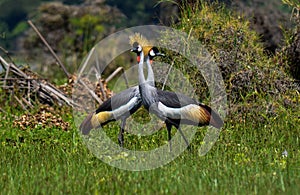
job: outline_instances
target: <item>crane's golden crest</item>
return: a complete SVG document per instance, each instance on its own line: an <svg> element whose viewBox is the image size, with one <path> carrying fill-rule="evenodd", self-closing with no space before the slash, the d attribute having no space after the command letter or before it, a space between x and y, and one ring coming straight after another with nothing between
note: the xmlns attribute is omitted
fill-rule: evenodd
<svg viewBox="0 0 300 195"><path fill-rule="evenodd" d="M134 33L134 35L130 36L129 37L129 41L130 45L132 45L137 42L143 49L144 55L147 55L150 49L153 47L151 41L148 40L139 33Z"/></svg>

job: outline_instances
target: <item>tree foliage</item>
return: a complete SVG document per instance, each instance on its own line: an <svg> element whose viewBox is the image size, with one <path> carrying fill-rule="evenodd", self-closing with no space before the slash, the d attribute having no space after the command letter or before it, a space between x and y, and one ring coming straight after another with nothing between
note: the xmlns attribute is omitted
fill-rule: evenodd
<svg viewBox="0 0 300 195"><path fill-rule="evenodd" d="M0 15L0 45L8 49L15 49L15 42L17 37L23 34L25 30L30 27L26 24L26 19L38 16L38 6L43 3L53 1L51 0L13 0L15 1L9 0L1 0L0 3L1 10ZM59 1L71 5L75 4L79 4L84 2L84 0L61 0Z"/></svg>
<svg viewBox="0 0 300 195"><path fill-rule="evenodd" d="M116 6L125 14L127 18L125 22L127 26L139 25L143 25L157 22L158 7L154 7L157 2L157 0L138 0L140 1L132 0L109 0L105 1L110 5L112 6Z"/></svg>

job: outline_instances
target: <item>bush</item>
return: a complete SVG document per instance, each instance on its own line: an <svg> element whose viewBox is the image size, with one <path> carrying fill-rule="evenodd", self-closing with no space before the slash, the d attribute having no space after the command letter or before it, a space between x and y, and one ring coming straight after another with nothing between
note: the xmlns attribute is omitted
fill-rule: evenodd
<svg viewBox="0 0 300 195"><path fill-rule="evenodd" d="M261 105L262 99L269 97L268 101L273 102L279 102L283 104L284 99L293 100L291 103L296 105L297 101L295 98L297 87L294 83L293 79L288 76L284 70L275 63L273 57L264 52L264 48L257 33L250 29L248 20L226 9L224 5L216 4L209 4L203 1L197 1L196 3L190 4L186 2L182 4L181 11L181 16L179 23L173 24L173 27L183 31L199 40L211 54L214 58L220 69L226 86L231 111L236 109L236 107L244 106L243 111L245 115L249 111L262 114L268 110L268 103ZM200 72L194 69L183 67L182 64L186 59L176 56L175 66L186 74L197 90L196 92L199 97L204 99L208 97L205 82ZM256 105L258 101L258 109L253 109L246 105ZM170 56L175 55L170 53Z"/></svg>
<svg viewBox="0 0 300 195"><path fill-rule="evenodd" d="M283 0L284 3L292 7L293 7L294 12L293 10L292 16L296 23L296 27L293 29L289 30L286 32L285 41L286 44L278 54L279 61L278 64L284 67L287 72L294 78L299 82L300 78L300 14L299 16L300 8L300 2L298 2L294 0Z"/></svg>
<svg viewBox="0 0 300 195"><path fill-rule="evenodd" d="M82 59L95 44L104 37L116 30L116 26L120 23L123 17L123 14L115 8L106 5L102 2L92 1L91 4L72 5L68 5L57 2L45 3L39 7L38 15L35 20L34 23L53 49L64 61L64 63L70 65L66 68L71 72L76 70ZM27 36L23 41L23 48L29 59L43 64L41 72L49 74L47 76L51 77L50 72L57 78L57 72L61 72L53 58L47 50L43 51L44 46L40 39L32 29L31 29L26 32ZM47 71L50 66L52 71Z"/></svg>

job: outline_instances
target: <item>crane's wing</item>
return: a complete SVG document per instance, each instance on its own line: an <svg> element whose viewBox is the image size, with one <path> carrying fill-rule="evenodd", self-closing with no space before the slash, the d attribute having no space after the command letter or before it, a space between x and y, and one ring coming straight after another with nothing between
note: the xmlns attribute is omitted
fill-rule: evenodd
<svg viewBox="0 0 300 195"><path fill-rule="evenodd" d="M132 98L136 97L140 97L139 89L138 86L134 86L134 87L129 88L122 91L116 94L102 103L98 108L96 111L96 114L103 111L111 111L120 107L128 103Z"/></svg>
<svg viewBox="0 0 300 195"><path fill-rule="evenodd" d="M86 135L90 132L90 130L97 127L101 125L105 125L107 123L111 121L117 120L121 118L125 118L124 119L128 117L133 113L140 107L141 107L142 103L139 91L138 86L135 86L122 91L103 102L95 112L88 115L83 121L80 126L80 129L83 134Z"/></svg>
<svg viewBox="0 0 300 195"><path fill-rule="evenodd" d="M172 120L180 120L184 124L189 124L201 126L207 125L211 125L217 128L223 127L223 121L219 115L208 106L198 102L195 100L183 94L166 91L159 90L157 91L159 100L158 105L158 109L162 112L164 116Z"/></svg>
<svg viewBox="0 0 300 195"><path fill-rule="evenodd" d="M172 108L180 108L187 105L192 104L197 104L199 103L195 100L181 93L177 93L168 91L157 90L158 98L158 100L166 106Z"/></svg>

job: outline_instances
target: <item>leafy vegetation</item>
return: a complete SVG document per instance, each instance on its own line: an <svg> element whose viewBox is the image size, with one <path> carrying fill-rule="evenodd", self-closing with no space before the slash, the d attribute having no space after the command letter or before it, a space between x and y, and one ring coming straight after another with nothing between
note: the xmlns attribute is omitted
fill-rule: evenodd
<svg viewBox="0 0 300 195"><path fill-rule="evenodd" d="M66 66L67 70L72 73L76 71L83 58L94 45L104 37L115 31L117 26L122 20L123 16L121 12L115 8L106 5L102 2L98 3L93 1L89 4L75 5L68 5L57 2L46 3L38 7L38 14L33 22L38 28L40 32L51 46L56 53L60 56ZM38 62L38 67L34 67L42 74L49 78L62 79L63 76L59 68L51 55L48 51L44 52L40 49L45 47L37 35L31 28L25 33L29 34L20 42L23 44L24 54L28 60ZM51 71L47 71L49 67L51 67Z"/></svg>
<svg viewBox="0 0 300 195"><path fill-rule="evenodd" d="M1 9L0 18L1 22L0 23L0 33L4 33L5 31L5 38L0 39L1 42L4 47L8 49L16 49L13 43L17 37L23 34L26 29L28 29L28 25L26 24L25 20L35 15L36 15L37 7L41 4L45 2L49 2L49 0L25 0L27 1L17 0L13 1L7 0L1 0L0 5ZM61 1L70 4L82 3L82 0L64 0L66 1ZM17 5L19 6L14 6Z"/></svg>
<svg viewBox="0 0 300 195"><path fill-rule="evenodd" d="M229 98L229 112L218 140L209 152L204 156L199 157L198 152L207 128L199 128L191 144L191 151L186 151L169 164L154 170L139 172L133 172L122 170L109 166L93 156L83 143L77 128L74 123L70 110L63 108L55 108L56 113L60 114L61 118L70 125L67 131L55 125L51 127L35 126L21 129L13 123L25 112L12 108L6 100L1 106L4 110L0 114L1 119L0 128L0 153L1 157L0 168L0 186L3 194L33 193L45 194L50 192L54 194L97 194L110 193L119 194L123 193L170 194L190 193L233 194L296 194L300 192L300 130L299 87L295 81L288 67L292 65L297 66L290 59L286 48L290 48L296 40L290 37L299 31L293 29L293 33L285 35L287 46L273 56L265 53L259 37L256 33L250 30L248 21L227 10L224 6L217 4L210 5L201 0L194 4L183 4L181 8L181 17L179 23L173 25L173 27L184 31L200 40L214 57L222 72ZM125 133L125 147L130 149L149 150L167 143L167 134L165 129L150 136L140 136ZM200 73L181 65L186 59L169 51L165 51L168 56L167 61L175 62L174 66L188 76L195 87L199 96L205 100L207 94L205 85ZM104 131L116 144L119 126L116 121L105 126ZM89 27L94 28L96 23L93 17L72 20L73 25L81 26L84 20L90 20L92 25L77 33L90 33ZM148 117L138 117L142 124ZM90 44L87 39L86 46ZM37 107L36 113L40 113Z"/></svg>
<svg viewBox="0 0 300 195"><path fill-rule="evenodd" d="M214 4L210 5L204 1L198 1L191 6L189 3L181 5L181 18L179 23L172 27L185 31L190 36L196 37L213 56L221 71L226 87L230 106L228 119L232 122L235 121L251 120L260 121L269 121L264 116L276 115L279 107L290 109L298 110L297 105L299 102L299 86L289 74L284 67L276 63L277 56L271 56L265 52L258 35L249 28L249 22L243 18L229 11L223 6L219 4ZM176 56L175 66L189 77L192 84L193 84L197 94L203 100L209 96L205 80L203 78L200 71L192 67L186 67L186 59L180 56ZM166 51L168 56L174 56L173 52ZM173 62L173 57L170 57L169 63ZM174 43L168 41L166 45ZM295 66L298 65L291 63Z"/></svg>
<svg viewBox="0 0 300 195"><path fill-rule="evenodd" d="M300 65L299 67L300 59L300 7L300 3L296 1L292 0L283 0L283 3L287 4L292 7L293 7L291 18L295 21L297 25L294 29L290 29L285 32L286 33L285 38L286 45L278 55L278 63L283 66L288 73L296 79L297 79L299 84L300 76Z"/></svg>
<svg viewBox="0 0 300 195"><path fill-rule="evenodd" d="M125 26L132 26L150 24L154 23L158 18L159 11L158 7L154 8L154 6L157 2L157 0L142 0L138 1L130 0L125 1L121 0L108 0L106 1L109 5L113 6L117 6L126 16L126 19L124 20Z"/></svg>
<svg viewBox="0 0 300 195"><path fill-rule="evenodd" d="M16 49L16 42L15 44L16 39L24 33L24 31L28 29L28 26L25 20L28 16L35 12L36 8L41 2L46 1L44 0L30 0L26 1L18 0L14 1L6 0L2 0L0 3L1 10L0 17L0 31L3 35L0 39L1 46L6 48L9 49Z"/></svg>

